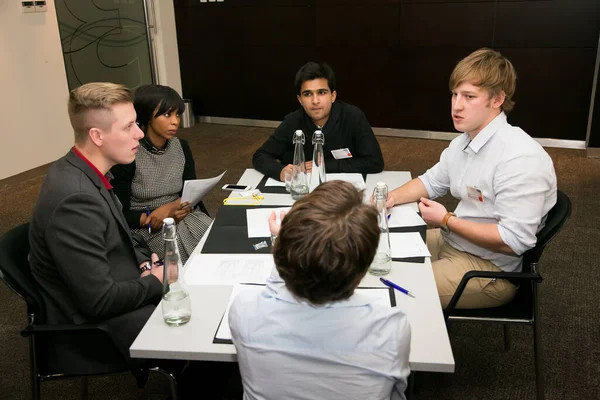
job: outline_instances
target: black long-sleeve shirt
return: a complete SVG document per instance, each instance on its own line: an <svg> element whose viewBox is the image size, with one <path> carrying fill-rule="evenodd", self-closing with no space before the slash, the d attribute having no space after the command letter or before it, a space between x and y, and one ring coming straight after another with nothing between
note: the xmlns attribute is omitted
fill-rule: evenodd
<svg viewBox="0 0 600 400"><path fill-rule="evenodd" d="M321 130L324 134L325 169L327 173L377 173L382 171L384 167L384 162L379 144L363 112L359 108L336 100L333 104L329 118ZM253 165L255 169L272 178L280 180L281 170L287 165L293 163L294 148L293 139L294 131L301 129L305 134L304 154L307 161L311 161L313 152L312 137L315 130L319 129L305 112L303 108L299 109L287 115L273 134L255 153L253 157ZM330 151L347 147L352 154L351 158L336 160Z"/></svg>

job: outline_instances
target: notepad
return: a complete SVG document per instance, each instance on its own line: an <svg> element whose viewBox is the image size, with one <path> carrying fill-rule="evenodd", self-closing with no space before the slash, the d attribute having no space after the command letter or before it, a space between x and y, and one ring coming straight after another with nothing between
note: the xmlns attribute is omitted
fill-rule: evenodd
<svg viewBox="0 0 600 400"><path fill-rule="evenodd" d="M265 285L249 284L239 284L234 286L225 311L215 335L212 343L228 344L232 344L232 338L228 320L229 322L229 311L233 301L240 292L253 292L257 294L265 289ZM385 306L394 307L396 306L395 292L391 288L383 287L371 287L367 288L359 288L355 289L355 293L360 293L374 299L373 304L380 304Z"/></svg>

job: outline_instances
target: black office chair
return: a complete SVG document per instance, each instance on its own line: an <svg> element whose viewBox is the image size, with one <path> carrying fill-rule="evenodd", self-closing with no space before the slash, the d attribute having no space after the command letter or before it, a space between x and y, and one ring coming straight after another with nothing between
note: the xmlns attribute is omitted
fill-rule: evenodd
<svg viewBox="0 0 600 400"><path fill-rule="evenodd" d="M509 338L507 324L511 323L531 325L533 329L537 395L538 400L544 400L543 371L540 327L538 322L539 312L538 284L542 282L542 278L539 272L539 261L543 251L548 243L561 229L571 213L571 203L567 195L558 190L557 195L557 204L549 211L544 228L538 233L536 246L523 254L523 272L503 272L469 271L464 275L444 313L447 321L469 321L502 323L503 327L505 351L509 350ZM514 299L507 304L499 307L482 309L455 309L456 305L468 282L471 278L486 278L509 279L519 287Z"/></svg>
<svg viewBox="0 0 600 400"><path fill-rule="evenodd" d="M40 390L41 382L52 379L71 378L81 378L81 398L87 398L87 377L93 376L111 375L133 373L139 389L144 387L150 371L159 373L169 379L172 398L177 400L177 384L174 377L168 372L157 367L151 368L145 367L137 369L131 369L108 335L106 327L102 324L93 324L77 325L73 324L55 325L45 323L45 307L36 282L32 276L28 260L29 248L28 236L29 223L19 226L6 233L0 240L0 278L18 295L27 302L28 326L21 332L21 336L29 338L32 394L34 400L40 399ZM65 339L88 344L87 348L81 347L76 351L93 355L86 364L73 366L61 358L61 354L55 354L50 347L53 340L60 336ZM102 348L102 352L94 352L94 348Z"/></svg>

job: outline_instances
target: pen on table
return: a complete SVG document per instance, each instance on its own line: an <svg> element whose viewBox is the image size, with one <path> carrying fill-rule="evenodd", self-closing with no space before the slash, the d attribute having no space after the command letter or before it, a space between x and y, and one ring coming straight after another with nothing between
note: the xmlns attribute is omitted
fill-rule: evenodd
<svg viewBox="0 0 600 400"><path fill-rule="evenodd" d="M147 206L147 217L151 216L150 215L150 208L151 207ZM148 233L151 233L151 226L149 222L147 225L148 229Z"/></svg>
<svg viewBox="0 0 600 400"><path fill-rule="evenodd" d="M390 281L382 277L380 277L380 281L387 286L395 289L411 297L416 298L414 294L409 291Z"/></svg>

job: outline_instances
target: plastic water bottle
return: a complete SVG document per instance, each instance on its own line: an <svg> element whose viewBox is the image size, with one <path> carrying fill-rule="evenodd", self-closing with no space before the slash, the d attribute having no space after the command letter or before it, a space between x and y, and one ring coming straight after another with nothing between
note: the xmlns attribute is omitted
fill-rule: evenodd
<svg viewBox="0 0 600 400"><path fill-rule="evenodd" d="M164 264L163 287L162 310L164 321L171 326L178 326L186 324L191 318L191 300L187 289L183 281L183 267L176 239L176 225L173 218L165 218L163 221L163 235L165 247Z"/></svg>
<svg viewBox="0 0 600 400"><path fill-rule="evenodd" d="M312 169L310 183L309 188L309 192L311 192L318 186L322 183L326 182L325 160L324 149L323 150L324 142L324 136L321 130L316 130L313 135L312 141L313 147Z"/></svg>
<svg viewBox="0 0 600 400"><path fill-rule="evenodd" d="M386 202L388 194L388 189L386 184L382 182L378 182L374 191L375 205L378 211L378 221L380 229L380 237L378 247L373 261L369 268L370 273L377 276L387 275L391 270L392 263L387 214Z"/></svg>
<svg viewBox="0 0 600 400"><path fill-rule="evenodd" d="M303 146L305 142L305 137L302 130L296 130L294 135L293 142L295 146L293 164L290 188L291 197L296 201L308 193L308 179L307 177L304 150Z"/></svg>

